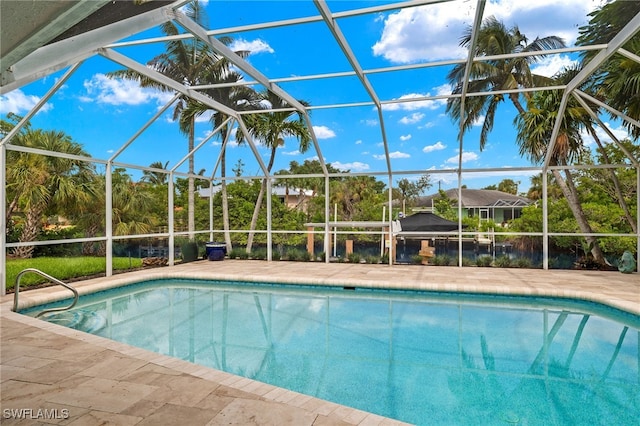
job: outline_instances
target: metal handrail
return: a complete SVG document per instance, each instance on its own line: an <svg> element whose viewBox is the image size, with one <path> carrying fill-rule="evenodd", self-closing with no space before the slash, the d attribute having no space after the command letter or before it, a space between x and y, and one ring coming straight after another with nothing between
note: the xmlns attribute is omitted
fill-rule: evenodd
<svg viewBox="0 0 640 426"><path fill-rule="evenodd" d="M44 310L36 315L37 318L46 313L61 311L65 311L70 309L74 307L78 301L79 296L78 292L74 287L59 280L37 269L33 268L27 268L22 271L17 275L14 290L14 298L13 311L18 313L18 305L19 295L20 281L23 275L29 272L32 272L38 274L54 283L61 285L66 288L73 292L74 296L74 301L69 307L53 308Z"/></svg>

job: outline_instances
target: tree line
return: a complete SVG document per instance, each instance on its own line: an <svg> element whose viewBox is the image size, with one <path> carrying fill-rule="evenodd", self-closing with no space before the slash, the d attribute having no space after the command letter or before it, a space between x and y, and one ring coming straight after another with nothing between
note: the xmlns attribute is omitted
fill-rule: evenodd
<svg viewBox="0 0 640 426"><path fill-rule="evenodd" d="M265 239L255 229L266 229L266 179L255 181L236 180L227 184L225 146L232 137L242 144L249 137L271 149L265 172L272 173L277 148L288 138L296 139L300 153L308 150L311 138L305 115L271 92L257 92L242 83L242 77L227 61L199 39L171 39L165 43L165 52L149 60L148 67L187 85L205 87L201 91L220 104L239 111L252 111L242 118L244 131L231 135L232 124L226 114L185 96L179 98L172 113L186 137L189 152L193 151L195 119L210 111L212 129L218 129L222 144L220 168L220 190L214 197L214 228L223 230L227 249L242 243L250 253L254 240ZM618 164L639 156L637 143L625 140L618 144L602 144L596 133L597 122L589 110L616 117L592 101L581 102L571 96L553 146L550 165L567 168L552 168L549 180L550 218L565 232L571 230L586 234L597 232L637 232L634 169L595 168L588 170L570 168L573 163ZM28 124L12 139L11 144L72 155L68 158L43 156L21 151L7 152L7 241L29 242L41 238L45 219L55 214L69 219L84 238L105 235L105 176L79 157L89 157L81 145L63 132L31 128ZM287 175L322 174L320 162L307 160L302 164L292 161L288 170L275 171L276 184L295 190L313 190L303 209L287 209L280 205L272 216L274 229L301 230L304 222L325 221L325 194L329 193L331 206L337 206L340 220L381 220L381 206L387 203L389 187L369 176L348 176L332 178L328 189L323 178L283 178ZM485 148L497 109L508 99L518 110L514 123L521 155L540 165L546 157L563 92L556 90L467 97L464 112L459 97L449 98L446 111L460 125L460 139L477 121L481 121L480 148ZM146 170L137 182L123 168L112 171L113 193L113 227L115 235L143 234L167 227L168 208L167 173ZM520 56L473 62L469 91L488 92L566 84L594 57L594 51L583 52L579 66L563 70L551 78L532 74L531 66L546 55ZM615 54L579 86L580 90L633 119L640 119L640 64L624 56ZM556 35L529 41L516 26L509 28L491 16L482 23L472 54L477 57L541 51L565 46ZM176 180L175 222L194 238L196 229L208 229L208 202L196 196L198 187L209 183L196 177L192 156L189 159L189 178ZM579 45L606 43L640 10L639 2L614 1L590 13L590 22L580 29ZM432 186L428 174L417 180L401 179L391 191L399 209L410 207L417 196ZM165 91L169 89L149 77L128 69L109 73L109 77L135 80L142 86ZM603 240L588 235L584 243L598 263L605 263ZM462 92L464 71L463 64L453 67L448 77L455 95ZM201 24L207 19L198 1L188 4L186 14ZM543 175L534 176L528 198L540 199ZM5 136L20 119L11 113L0 124ZM85 243L83 249L86 254L99 254L105 250L102 244ZM634 36L623 48L640 55L640 37ZM517 193L517 183L511 180L500 182L495 188ZM27 257L33 255L33 245L13 249L14 256ZM164 23L161 30L168 36L180 33L174 23ZM623 124L635 141L640 134L638 127L624 120ZM596 140L595 154L590 151L582 137L585 132ZM461 37L461 45L470 48L471 29ZM595 206L614 212L617 216L601 217ZM150 165L153 170L165 169L168 163L157 162ZM243 164L236 164L232 173L241 177ZM233 40L224 36L219 40L229 46ZM341 173L329 164L328 173ZM231 233L232 229L249 230L244 233ZM250 52L235 52L243 58Z"/></svg>
<svg viewBox="0 0 640 426"><path fill-rule="evenodd" d="M496 111L503 102L509 99L518 112L514 120L520 154L535 164L543 164L549 155L548 165L564 167L551 169L552 178L561 191L578 226L579 233L594 234L594 229L585 212L571 165L585 162L588 154L582 135L584 131L595 140L599 157L604 164L611 164L607 149L599 139L595 129L597 125L596 115L607 114L616 120L618 117L595 102L570 96L558 131L553 141L554 127L564 94L564 90L540 90L531 92L486 95L466 98L464 105L459 97L448 99L447 111L453 120L460 125L460 139L477 121L482 122L480 149L484 149L489 134L493 128ZM580 62L575 66L563 69L551 78L533 73L530 66L547 55L527 55L473 62L468 83L464 81L466 64L455 66L447 76L454 88L453 94L461 94L466 83L471 92L493 92L544 86L565 85L574 79L595 56L598 51L588 50L581 54ZM640 116L640 63L626 56L615 54L579 85L578 89L636 121ZM470 26L461 39L461 45L470 49L475 57L537 52L565 47L563 40L553 35L531 41L516 26L509 28L494 17L489 17L481 24L475 44L471 46L472 35ZM589 24L579 28L578 46L607 43L640 11L640 2L618 1L608 3L589 14ZM614 169L606 169L615 189L611 194L621 208L624 219L635 233L637 224ZM606 262L599 240L589 235L584 238L596 263L602 264ZM624 45L624 49L637 55L640 51L640 36L636 35ZM623 124L635 141L640 134L638 126L625 120Z"/></svg>

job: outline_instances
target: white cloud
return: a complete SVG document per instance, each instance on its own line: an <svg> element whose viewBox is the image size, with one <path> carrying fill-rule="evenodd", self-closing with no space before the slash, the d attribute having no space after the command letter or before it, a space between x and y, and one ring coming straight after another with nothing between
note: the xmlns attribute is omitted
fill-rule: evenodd
<svg viewBox="0 0 640 426"><path fill-rule="evenodd" d="M207 122L210 121L213 116L214 112L213 110L208 110L204 112L204 113L197 117L195 121L199 123L203 122Z"/></svg>
<svg viewBox="0 0 640 426"><path fill-rule="evenodd" d="M462 156L462 163L464 163L477 160L479 158L477 154L473 152L467 152L463 151ZM458 155L451 157L444 162L447 164L457 164L459 159L459 155Z"/></svg>
<svg viewBox="0 0 640 426"><path fill-rule="evenodd" d="M406 158L410 158L411 157L409 154L398 151L393 152L389 153L389 158L396 159ZM374 158L378 160L383 160L386 158L385 155L373 155Z"/></svg>
<svg viewBox="0 0 640 426"><path fill-rule="evenodd" d="M400 138L401 141L406 141L411 139L412 137L412 135L410 134L406 135L401 135Z"/></svg>
<svg viewBox="0 0 640 426"><path fill-rule="evenodd" d="M476 119L472 124L472 126L477 126L475 127L481 126L484 124L485 118L487 116L483 115L479 115Z"/></svg>
<svg viewBox="0 0 640 426"><path fill-rule="evenodd" d="M354 144L359 145L363 143L362 140L358 140L354 142L356 143Z"/></svg>
<svg viewBox="0 0 640 426"><path fill-rule="evenodd" d="M16 89L0 97L0 113L5 114L12 113L20 115L31 110L40 100L40 97L32 95L27 95L19 89ZM53 105L49 103L45 103L39 112L53 110Z"/></svg>
<svg viewBox="0 0 640 426"><path fill-rule="evenodd" d="M84 102L95 102L113 105L140 105L155 101L158 105L165 105L172 97L172 93L168 92L163 92L149 88L143 88L135 81L123 79L112 79L103 74L96 74L89 80L85 80L83 84L86 90L86 95L79 98Z"/></svg>
<svg viewBox="0 0 640 426"><path fill-rule="evenodd" d="M424 118L425 114L417 112L407 116L403 117L398 121L402 124L414 124L418 122Z"/></svg>
<svg viewBox="0 0 640 426"><path fill-rule="evenodd" d="M615 137L620 141L626 139L630 139L630 136L627 130L621 124L617 127L612 127L610 123L606 122L604 124ZM600 126L595 127L596 132L596 136L600 139L601 142L606 143L611 142L612 140L608 133ZM581 135L586 144L590 146L595 144L595 141L591 135L585 130Z"/></svg>
<svg viewBox="0 0 640 426"><path fill-rule="evenodd" d="M389 157L393 159L406 158L410 158L410 156L409 154L397 151L389 153Z"/></svg>
<svg viewBox="0 0 640 426"><path fill-rule="evenodd" d="M428 122L421 126L418 126L419 129L426 129L434 127L437 124L434 122Z"/></svg>
<svg viewBox="0 0 640 426"><path fill-rule="evenodd" d="M331 166L339 170L344 171L360 172L369 170L369 165L361 162L343 163L338 161L334 162L330 162Z"/></svg>
<svg viewBox="0 0 640 426"><path fill-rule="evenodd" d="M473 8L469 2L460 10L459 3L455 5L439 4L408 8L389 14L384 21L384 26L380 40L372 46L373 54L377 56L381 56L393 63L410 63L428 59L438 59L463 57L465 53L464 49L460 48L457 41L464 30L466 24L471 24L473 17Z"/></svg>
<svg viewBox="0 0 640 426"><path fill-rule="evenodd" d="M488 2L484 13L485 17L493 15L502 20L509 26L517 25L521 32L531 41L538 37L543 37L554 35L561 37L568 46L573 45L577 39L579 27L588 23L588 14L604 3L604 0L538 0L534 2L520 2L494 0Z"/></svg>
<svg viewBox="0 0 640 426"><path fill-rule="evenodd" d="M315 134L318 139L326 139L335 137L336 135L334 131L325 126L313 126L313 130Z"/></svg>
<svg viewBox="0 0 640 426"><path fill-rule="evenodd" d="M300 152L299 150L295 150L293 151L283 151L282 154L285 155L291 156L295 156L300 154Z"/></svg>
<svg viewBox="0 0 640 426"><path fill-rule="evenodd" d="M409 111L420 109L429 109L434 110L446 105L446 99L420 99L427 97L436 96L428 92L423 94L417 93L412 93L403 95L398 98L392 99L398 101L397 103L383 104L383 110L388 111L402 110ZM452 92L450 90L446 95ZM438 93L440 96L442 93Z"/></svg>
<svg viewBox="0 0 640 426"><path fill-rule="evenodd" d="M263 53L263 52L274 53L274 50L270 47L268 43L260 39L257 39L249 41L241 38L233 41L229 47L234 51L248 51L252 54Z"/></svg>
<svg viewBox="0 0 640 426"><path fill-rule="evenodd" d="M540 62L535 65L531 67L532 72L536 74L548 77L552 77L553 76L564 68L568 68L577 65L579 61L575 60L571 60L568 56L564 55L554 55L549 57L543 58Z"/></svg>
<svg viewBox="0 0 640 426"><path fill-rule="evenodd" d="M428 153L441 150L443 150L447 147L440 141L439 141L434 144L425 146L422 150L424 153Z"/></svg>
<svg viewBox="0 0 640 426"><path fill-rule="evenodd" d="M448 2L404 9L391 13L384 18L381 37L372 47L374 56L381 56L393 63L411 63L430 60L461 58L466 57L466 50L459 46L460 37L473 22L476 2L465 1L463 2ZM518 26L521 33L525 34L530 41L538 37L556 35L564 39L567 45L573 45L578 35L578 28L588 22L588 14L604 1L600 0L538 0L534 2L495 0L491 0L486 3L484 14L485 19L492 15L504 22L507 27Z"/></svg>

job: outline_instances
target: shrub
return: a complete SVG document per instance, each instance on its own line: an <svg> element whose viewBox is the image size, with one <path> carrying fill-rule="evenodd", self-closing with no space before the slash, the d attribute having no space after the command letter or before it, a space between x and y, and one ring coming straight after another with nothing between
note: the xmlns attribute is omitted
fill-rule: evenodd
<svg viewBox="0 0 640 426"><path fill-rule="evenodd" d="M512 262L509 256L505 255L504 255L497 258L496 259L494 263L495 266L498 267L504 268L508 268L512 266Z"/></svg>
<svg viewBox="0 0 640 426"><path fill-rule="evenodd" d="M291 261L295 261L304 260L304 253L307 253L307 257L309 252L303 252L295 248L292 248L287 250L286 255L287 259Z"/></svg>
<svg viewBox="0 0 640 426"><path fill-rule="evenodd" d="M267 258L267 249L265 248L260 248L251 252L251 256L253 259L264 260Z"/></svg>
<svg viewBox="0 0 640 426"><path fill-rule="evenodd" d="M229 258L234 259L238 258L242 259L243 257L242 258L243 253L246 254L246 252L244 249L238 248L234 248L228 253Z"/></svg>
<svg viewBox="0 0 640 426"><path fill-rule="evenodd" d="M350 263L360 263L361 257L361 255L357 253L352 253L348 255L348 259Z"/></svg>
<svg viewBox="0 0 640 426"><path fill-rule="evenodd" d="M492 262L492 257L488 255L483 255L476 258L476 266L481 267L490 267Z"/></svg>
<svg viewBox="0 0 640 426"><path fill-rule="evenodd" d="M532 267L532 263L531 260L525 257L521 257L516 259L515 264L518 268L530 268Z"/></svg>
<svg viewBox="0 0 640 426"><path fill-rule="evenodd" d="M438 255L433 258L433 264L437 266L447 266L451 265L454 260L451 256L444 254L446 255Z"/></svg>
<svg viewBox="0 0 640 426"><path fill-rule="evenodd" d="M307 261L307 262L311 260L311 255L308 251L304 250L299 252L299 260L303 261Z"/></svg>
<svg viewBox="0 0 640 426"><path fill-rule="evenodd" d="M422 256L415 254L417 255L412 255L410 258L410 262L413 264L421 264L423 259Z"/></svg>
<svg viewBox="0 0 640 426"><path fill-rule="evenodd" d="M380 257L375 255L368 255L365 257L366 263L371 264L378 264L380 261Z"/></svg>

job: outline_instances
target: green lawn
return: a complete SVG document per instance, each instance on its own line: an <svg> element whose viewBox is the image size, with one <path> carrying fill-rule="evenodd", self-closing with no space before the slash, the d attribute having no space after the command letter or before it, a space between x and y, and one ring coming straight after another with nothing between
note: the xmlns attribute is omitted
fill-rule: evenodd
<svg viewBox="0 0 640 426"><path fill-rule="evenodd" d="M40 257L29 259L7 259L6 271L7 281L7 288L14 288L16 277L21 271L27 268L34 268L63 281L78 277L88 276L105 273L106 267L106 259L102 257ZM142 260L138 258L113 258L113 264L114 270L124 270L134 268L142 267ZM39 275L34 273L26 273L21 280L21 288L26 286L35 285L48 281Z"/></svg>

